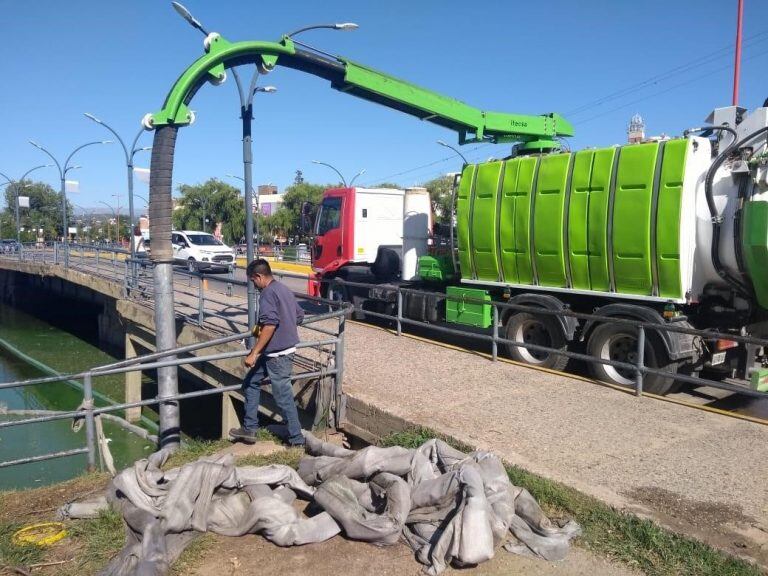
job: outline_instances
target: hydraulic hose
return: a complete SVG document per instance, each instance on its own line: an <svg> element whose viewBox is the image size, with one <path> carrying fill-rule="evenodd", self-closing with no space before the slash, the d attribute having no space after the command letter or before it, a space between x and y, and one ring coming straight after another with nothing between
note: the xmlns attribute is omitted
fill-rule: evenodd
<svg viewBox="0 0 768 576"><path fill-rule="evenodd" d="M751 295L751 290L729 272L722 263L720 259L720 229L724 217L718 212L713 196L712 189L715 174L726 159L734 152L761 134L768 132L768 127L763 127L748 135L740 141L734 140L728 147L717 156L708 170L705 180L705 196L709 210L713 227L711 258L717 274L729 283L739 292L747 296ZM731 132L736 136L736 132L732 128L724 126L712 126L704 129L725 130Z"/></svg>

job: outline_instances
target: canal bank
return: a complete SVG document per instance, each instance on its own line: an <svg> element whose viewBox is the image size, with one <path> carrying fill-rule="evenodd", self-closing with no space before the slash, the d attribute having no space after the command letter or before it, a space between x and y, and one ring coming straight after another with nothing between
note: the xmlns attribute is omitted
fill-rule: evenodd
<svg viewBox="0 0 768 576"><path fill-rule="evenodd" d="M46 321L0 303L0 382L30 379L57 373L77 372L90 366L112 362L117 358L89 341L87 330L79 334L67 332ZM64 420L0 429L0 461L13 460L45 453L81 448L85 443L85 431L74 432L70 420ZM0 422L22 417L2 413L8 411L49 411L72 410L82 402L82 388L78 382L65 381L22 388L0 390ZM27 464L0 469L0 490L39 486L66 480L82 473L86 465L86 455L77 455L66 458ZM103 421L104 434L117 467L125 467L153 450L154 446L109 421ZM114 403L122 391L122 377L105 377L96 387L96 405L101 406ZM151 429L151 421L145 420L142 425ZM79 325L87 327L89 322L83 322Z"/></svg>

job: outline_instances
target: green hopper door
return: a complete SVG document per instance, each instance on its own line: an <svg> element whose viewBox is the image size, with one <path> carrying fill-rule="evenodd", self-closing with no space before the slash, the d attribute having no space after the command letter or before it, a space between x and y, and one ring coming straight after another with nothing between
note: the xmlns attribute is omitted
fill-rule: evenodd
<svg viewBox="0 0 768 576"><path fill-rule="evenodd" d="M559 154L520 157L465 167L457 196L457 236L462 279L514 286L535 285L545 287L679 299L683 297L680 248L681 214L686 157L692 143L687 138Z"/></svg>

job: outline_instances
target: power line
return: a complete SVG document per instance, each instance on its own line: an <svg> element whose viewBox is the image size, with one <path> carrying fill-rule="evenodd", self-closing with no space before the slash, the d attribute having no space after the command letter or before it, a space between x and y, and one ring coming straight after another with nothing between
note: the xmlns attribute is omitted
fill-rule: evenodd
<svg viewBox="0 0 768 576"><path fill-rule="evenodd" d="M730 55L734 45L730 44L724 47L663 72L650 77L645 80L598 98L564 113L565 118L586 112L601 105L630 95L639 90L681 75ZM678 84L656 93L643 97L580 121L573 124L582 124L656 96L660 95L712 75L730 67L730 63L715 70ZM371 185L416 172L455 159L453 155L379 178L366 180L365 185ZM744 43L752 46L768 40L768 30L754 34L746 39ZM486 143L469 150L466 156L494 144L491 143ZM764 55L765 51L744 60L749 60ZM430 171L431 176L443 172Z"/></svg>
<svg viewBox="0 0 768 576"><path fill-rule="evenodd" d="M701 80L731 68L731 64L727 64L716 69L687 80L655 93L639 98L627 103L599 113L585 119L574 122L575 125L581 125L617 111L634 105L638 103L667 93L682 87ZM767 55L768 51L764 51L744 59L744 61L749 61Z"/></svg>
<svg viewBox="0 0 768 576"><path fill-rule="evenodd" d="M732 43L725 47L680 65L661 73L657 74L637 83L591 101L564 113L567 118L587 111L592 108L633 93L644 88L670 79L730 55L733 45ZM749 43L753 46L768 39L768 30L753 35L745 40L745 45Z"/></svg>

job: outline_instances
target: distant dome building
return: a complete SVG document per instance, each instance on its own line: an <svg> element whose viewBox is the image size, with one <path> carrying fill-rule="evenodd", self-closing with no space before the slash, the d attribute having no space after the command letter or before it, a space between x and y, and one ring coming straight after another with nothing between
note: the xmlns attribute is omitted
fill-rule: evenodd
<svg viewBox="0 0 768 576"><path fill-rule="evenodd" d="M635 114L631 119L627 130L628 138L629 144L642 142L645 138L645 124L643 118L639 114Z"/></svg>

